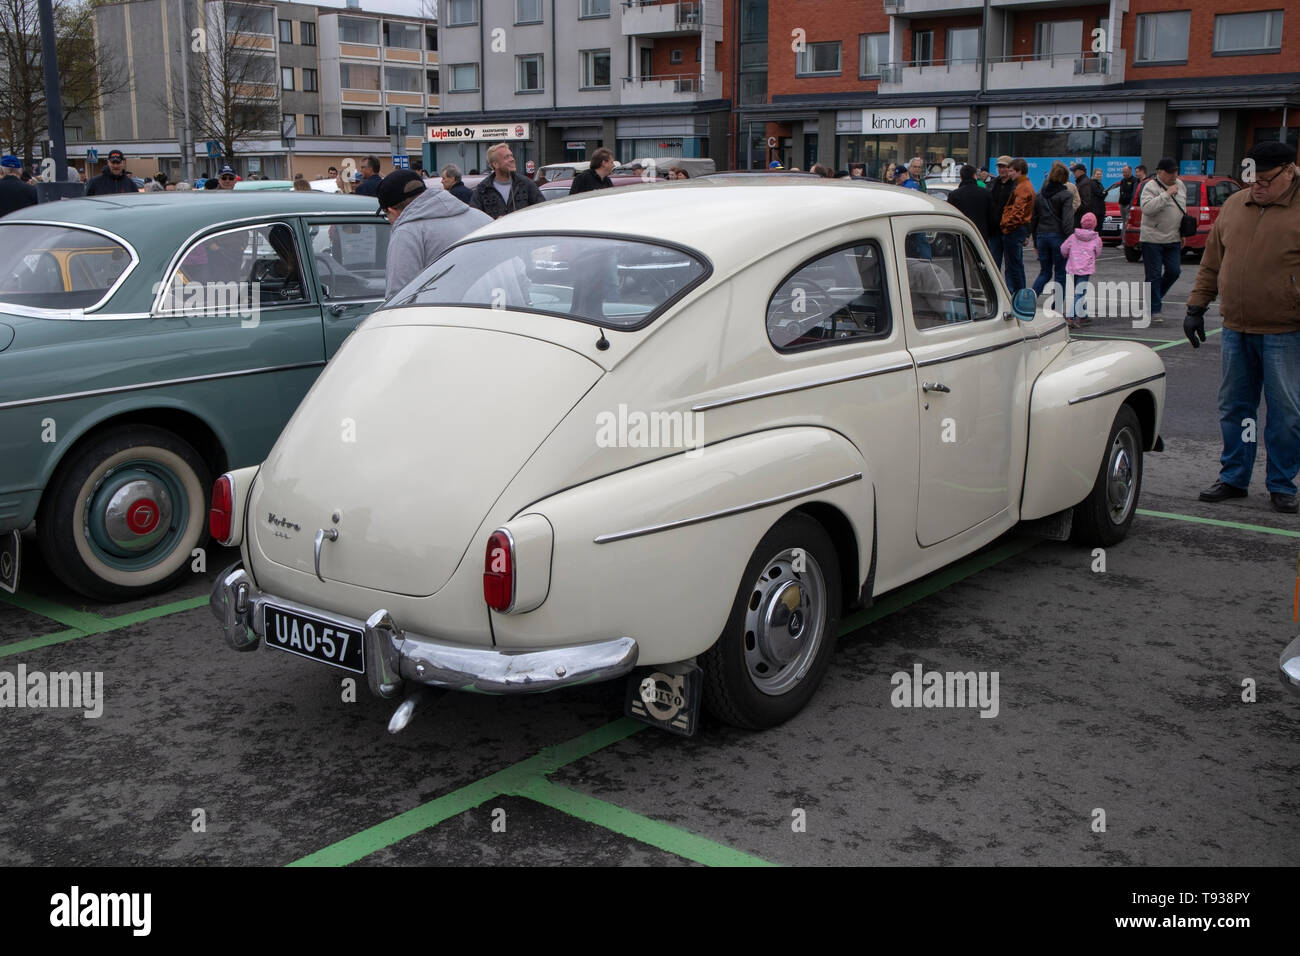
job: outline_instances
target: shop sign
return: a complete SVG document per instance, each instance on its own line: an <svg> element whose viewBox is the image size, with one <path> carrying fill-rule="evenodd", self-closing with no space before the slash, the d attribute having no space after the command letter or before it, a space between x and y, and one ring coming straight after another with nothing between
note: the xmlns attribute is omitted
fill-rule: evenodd
<svg viewBox="0 0 1300 956"><path fill-rule="evenodd" d="M1061 113L1039 113L1035 114L1022 110L1022 128L1026 130L1073 129L1099 129L1105 126L1105 118L1098 112Z"/></svg>
<svg viewBox="0 0 1300 956"><path fill-rule="evenodd" d="M862 130L863 135L886 135L894 133L933 133L938 131L938 107L921 107L919 108L898 108L863 111Z"/></svg>
<svg viewBox="0 0 1300 956"><path fill-rule="evenodd" d="M566 150L585 151L587 147L586 141L570 141L565 144Z"/></svg>
<svg viewBox="0 0 1300 956"><path fill-rule="evenodd" d="M431 142L461 142L499 140L522 140L530 138L530 123L508 123L495 125L477 125L473 124L432 126L428 128L427 138Z"/></svg>

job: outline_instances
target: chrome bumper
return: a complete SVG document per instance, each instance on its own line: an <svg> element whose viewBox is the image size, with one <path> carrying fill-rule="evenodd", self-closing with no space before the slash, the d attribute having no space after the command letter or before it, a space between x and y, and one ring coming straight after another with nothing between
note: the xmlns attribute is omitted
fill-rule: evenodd
<svg viewBox="0 0 1300 956"><path fill-rule="evenodd" d="M531 650L510 650L453 643L402 631L386 609L379 609L363 622L258 591L241 563L223 572L213 587L209 605L222 626L226 642L237 651L254 650L265 636L263 607L267 604L352 628L364 634L365 676L372 692L387 700L401 693L405 681L431 687L494 694L533 693L622 677L635 667L639 649L629 636L596 643Z"/></svg>

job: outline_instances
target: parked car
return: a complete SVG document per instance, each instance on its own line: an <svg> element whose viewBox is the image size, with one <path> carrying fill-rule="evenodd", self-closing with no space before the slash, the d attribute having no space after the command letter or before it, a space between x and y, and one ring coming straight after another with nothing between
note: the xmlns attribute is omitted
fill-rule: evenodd
<svg viewBox="0 0 1300 956"><path fill-rule="evenodd" d="M213 533L242 557L217 580L210 603L231 646L246 651L263 644L364 676L381 698L412 689L389 728L403 727L424 686L518 694L631 675L628 706L660 707L653 716L693 714L694 689L723 721L754 729L783 722L807 704L828 666L841 614L987 545L1023 520L1048 518L1086 545L1114 545L1126 536L1139 501L1144 451L1158 450L1166 371L1155 353L1134 341L1072 341L1062 317L1036 310L1032 289L1010 296L976 228L945 202L889 186L754 174L605 192L578 201L541 204L492 223L454 246L361 326L326 368L263 464L225 473L214 491ZM355 423L354 442L339 444L339 421Z"/></svg>
<svg viewBox="0 0 1300 956"><path fill-rule="evenodd" d="M1186 188L1187 214L1196 218L1198 225L1197 233L1186 238L1182 252L1198 257L1203 253L1208 234L1218 216L1219 210L1228 197L1243 187L1240 183L1230 177L1214 175L1179 175ZM1137 186L1123 237L1125 258L1130 262L1140 261L1142 256L1140 238L1141 218L1140 197L1143 191L1155 178L1151 177Z"/></svg>
<svg viewBox="0 0 1300 956"><path fill-rule="evenodd" d="M35 524L37 543L54 574L79 592L102 600L124 600L167 588L191 572L192 550L205 544L211 475L261 460L331 353L385 295L384 267L389 225L377 215L375 200L298 192L245 195L236 191L214 203L175 193L81 199L33 206L0 221L0 534L18 558L18 532Z"/></svg>
<svg viewBox="0 0 1300 956"><path fill-rule="evenodd" d="M556 182L544 184L539 188L546 200L567 197L573 184L571 179L567 179ZM639 185L647 181L637 176L611 176L610 180L613 187L620 187L632 185ZM595 195L597 191L593 190L586 193L581 193L578 195ZM658 179L653 182L663 182Z"/></svg>
<svg viewBox="0 0 1300 956"><path fill-rule="evenodd" d="M548 183L558 183L571 181L579 173L591 167L589 161L550 164L538 170L538 176L546 179Z"/></svg>
<svg viewBox="0 0 1300 956"><path fill-rule="evenodd" d="M1118 245L1121 241L1121 207L1119 203L1119 193L1122 183L1116 182L1107 188L1104 195L1105 212L1103 220L1099 225L1099 233L1104 245Z"/></svg>
<svg viewBox="0 0 1300 956"><path fill-rule="evenodd" d="M656 178L666 178L669 170L674 166L681 166L693 179L715 173L717 169L714 160L707 158L653 157L643 157L618 165L613 172L614 176L634 175L631 168L638 163L645 169L651 169L652 163Z"/></svg>

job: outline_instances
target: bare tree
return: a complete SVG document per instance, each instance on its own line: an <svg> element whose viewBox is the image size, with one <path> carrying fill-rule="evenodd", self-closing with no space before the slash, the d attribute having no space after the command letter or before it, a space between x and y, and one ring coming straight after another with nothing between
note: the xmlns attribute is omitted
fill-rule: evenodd
<svg viewBox="0 0 1300 956"><path fill-rule="evenodd" d="M194 141L217 140L227 161L235 156L241 139L279 129L280 111L272 34L274 18L271 8L226 0L208 0L203 22L190 24L195 31L190 37L182 58L187 75L190 100L189 120ZM163 93L156 103L179 126L185 119L183 84L179 70L174 72L170 99Z"/></svg>
<svg viewBox="0 0 1300 956"><path fill-rule="evenodd" d="M38 142L48 136L45 92L37 0L0 0L0 101L6 104L6 115L0 119L0 137L7 149L21 156L30 169ZM78 113L91 111L99 97L117 96L131 87L129 75L116 52L95 47L93 27L93 4L84 0L55 0L54 14L63 122Z"/></svg>

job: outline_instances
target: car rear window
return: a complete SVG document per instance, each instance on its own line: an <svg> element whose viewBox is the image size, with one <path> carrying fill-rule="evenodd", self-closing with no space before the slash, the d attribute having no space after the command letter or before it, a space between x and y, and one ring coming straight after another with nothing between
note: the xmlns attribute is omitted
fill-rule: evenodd
<svg viewBox="0 0 1300 956"><path fill-rule="evenodd" d="M62 310L88 308L99 303L131 264L132 256L125 246L103 234L64 226L29 224L0 224L0 302L35 308Z"/></svg>
<svg viewBox="0 0 1300 956"><path fill-rule="evenodd" d="M545 235L500 237L469 242L448 251L392 299L388 305L450 305L527 311L564 317L616 329L635 329L652 320L707 275L710 268L700 257L680 248L650 242L604 236Z"/></svg>

